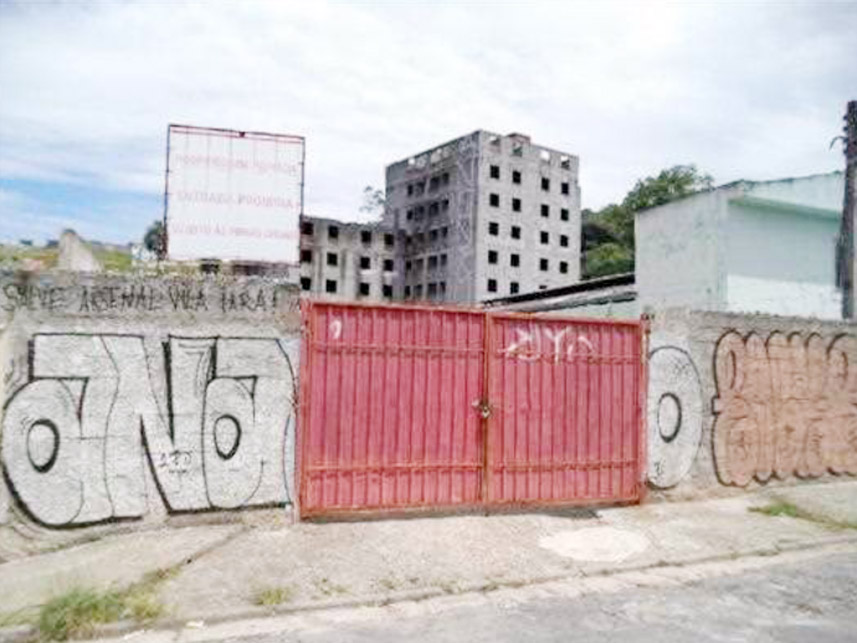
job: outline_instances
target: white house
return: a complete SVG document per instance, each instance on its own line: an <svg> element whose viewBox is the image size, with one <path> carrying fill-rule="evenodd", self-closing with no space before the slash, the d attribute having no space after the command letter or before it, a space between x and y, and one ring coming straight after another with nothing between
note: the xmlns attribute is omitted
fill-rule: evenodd
<svg viewBox="0 0 857 643"><path fill-rule="evenodd" d="M840 294L835 285L835 249L844 196L844 173L835 172L804 177L761 182L739 181L640 212L636 215L636 286L639 312L677 306L708 310L738 312L759 312L835 319L841 317Z"/></svg>

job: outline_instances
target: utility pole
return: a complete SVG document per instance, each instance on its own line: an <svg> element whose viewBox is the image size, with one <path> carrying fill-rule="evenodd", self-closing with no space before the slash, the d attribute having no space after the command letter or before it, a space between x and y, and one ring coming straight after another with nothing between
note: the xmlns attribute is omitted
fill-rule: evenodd
<svg viewBox="0 0 857 643"><path fill-rule="evenodd" d="M837 251L838 257L837 275L842 294L842 319L851 319L855 318L854 286L857 279L855 272L855 224L857 217L857 101L849 101L845 117L845 129L844 144L846 161L844 205Z"/></svg>

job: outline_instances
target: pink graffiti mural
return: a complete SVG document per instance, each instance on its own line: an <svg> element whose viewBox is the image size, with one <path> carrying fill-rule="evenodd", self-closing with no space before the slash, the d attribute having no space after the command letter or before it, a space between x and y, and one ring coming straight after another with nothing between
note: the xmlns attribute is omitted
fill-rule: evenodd
<svg viewBox="0 0 857 643"><path fill-rule="evenodd" d="M714 366L717 394L713 401L713 411L716 417L713 432L715 462L720 480L726 484L745 486L753 477L762 482L773 476L784 478L794 475L802 477L816 477L828 472L857 474L857 339L845 335L837 337L828 343L819 335L771 333L766 342L755 332L744 337L731 330L720 338L715 351Z"/></svg>

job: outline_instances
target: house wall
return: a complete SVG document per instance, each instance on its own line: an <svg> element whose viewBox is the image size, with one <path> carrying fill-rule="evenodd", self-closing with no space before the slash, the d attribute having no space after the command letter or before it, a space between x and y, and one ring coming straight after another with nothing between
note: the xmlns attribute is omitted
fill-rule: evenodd
<svg viewBox="0 0 857 643"><path fill-rule="evenodd" d="M724 227L727 215L727 201L733 191L721 189L702 193L638 213L635 222L635 270L640 310L657 310L676 306L712 310L724 309L726 304L725 275L722 271L724 247Z"/></svg>
<svg viewBox="0 0 857 643"><path fill-rule="evenodd" d="M676 499L733 494L765 486L792 485L814 479L832 479L857 473L857 325L803 318L707 312L672 309L657 312L652 318L649 349L647 417L648 437L648 476L654 498Z"/></svg>
<svg viewBox="0 0 857 643"><path fill-rule="evenodd" d="M795 180L787 180L751 185L746 192L747 198L739 198L730 202L726 237L727 309L736 312L762 312L836 319L841 318L841 296L835 281L836 245L844 186L841 174L834 173Z"/></svg>
<svg viewBox="0 0 857 643"><path fill-rule="evenodd" d="M205 520L281 520L290 514L294 501L294 408L298 363L300 322L297 286L256 278L183 279L85 276L70 273L45 276L0 274L0 362L3 408L0 424L0 558L8 558L102 532Z"/></svg>

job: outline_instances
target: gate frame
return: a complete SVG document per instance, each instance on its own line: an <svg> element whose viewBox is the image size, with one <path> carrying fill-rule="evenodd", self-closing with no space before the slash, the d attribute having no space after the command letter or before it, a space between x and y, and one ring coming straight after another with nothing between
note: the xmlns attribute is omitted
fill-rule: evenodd
<svg viewBox="0 0 857 643"><path fill-rule="evenodd" d="M367 302L342 302L307 297L300 300L301 326L301 345L300 349L298 419L295 434L295 490L293 501L295 520L364 518L378 516L386 517L437 514L499 513L562 507L623 506L643 503L648 495L647 472L648 429L647 422L648 353L650 334L650 317L645 314L634 320L549 315L537 312L499 311L461 306ZM582 324L607 323L612 325L638 327L640 335L639 387L635 409L636 423L639 431L637 460L636 499L614 500L601 498L522 501L493 501L488 497L492 472L489 460L492 435L490 428L491 417L480 417L480 441L478 445L481 468L478 480L478 502L447 505L416 505L404 507L381 507L304 511L303 506L308 474L305 469L305 451L308 447L308 427L311 387L309 383L312 370L312 354L311 345L314 332L311 312L315 305L373 309L391 309L415 311L465 313L480 314L483 318L483 376L480 400L489 402L491 368L489 359L492 342L493 318L527 321L550 321Z"/></svg>

